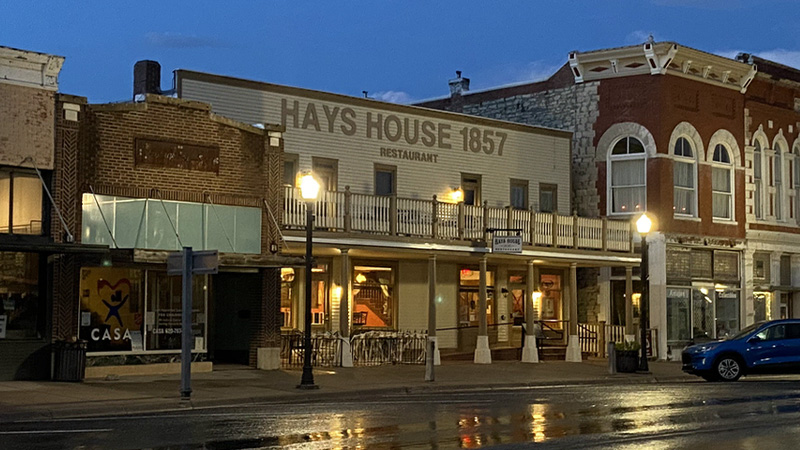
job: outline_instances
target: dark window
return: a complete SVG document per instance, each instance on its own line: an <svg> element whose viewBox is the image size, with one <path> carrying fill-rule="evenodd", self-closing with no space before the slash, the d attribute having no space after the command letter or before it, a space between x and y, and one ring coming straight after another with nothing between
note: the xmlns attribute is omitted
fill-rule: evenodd
<svg viewBox="0 0 800 450"><path fill-rule="evenodd" d="M481 199L481 179L480 175L462 174L462 180L461 184L464 195L464 204L469 205L480 205Z"/></svg>
<svg viewBox="0 0 800 450"><path fill-rule="evenodd" d="M283 177L283 184L289 186L296 186L296 178L298 170L298 159L297 155L284 154Z"/></svg>
<svg viewBox="0 0 800 450"><path fill-rule="evenodd" d="M510 205L516 209L528 209L528 180L522 180L512 179L510 182Z"/></svg>
<svg viewBox="0 0 800 450"><path fill-rule="evenodd" d="M389 166L380 166L376 165L375 170L375 195L382 196L396 195L396 168Z"/></svg>
<svg viewBox="0 0 800 450"><path fill-rule="evenodd" d="M557 211L557 186L549 184L540 184L539 193L539 210L542 212L553 212Z"/></svg>
<svg viewBox="0 0 800 450"><path fill-rule="evenodd" d="M40 274L39 255L32 253L0 252L0 297L0 319L5 322L0 338L5 340L39 338L43 337L44 319L44 306L40 298L38 289Z"/></svg>
<svg viewBox="0 0 800 450"><path fill-rule="evenodd" d="M786 338L789 339L800 339L800 324L794 323L789 323L791 324L786 324Z"/></svg>
<svg viewBox="0 0 800 450"><path fill-rule="evenodd" d="M791 278L791 255L781 255L780 260L780 284L784 286L788 286L792 285Z"/></svg>

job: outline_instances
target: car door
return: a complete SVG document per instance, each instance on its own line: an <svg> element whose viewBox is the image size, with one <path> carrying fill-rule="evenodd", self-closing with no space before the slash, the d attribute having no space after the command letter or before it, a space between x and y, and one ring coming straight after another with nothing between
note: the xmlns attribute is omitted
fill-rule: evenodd
<svg viewBox="0 0 800 450"><path fill-rule="evenodd" d="M777 324L764 329L748 340L749 346L747 350L747 357L750 367L766 370L778 369L779 366L789 363L787 354L786 341L786 324Z"/></svg>
<svg viewBox="0 0 800 450"><path fill-rule="evenodd" d="M786 326L786 339L785 344L786 358L793 372L800 372L800 323L788 323Z"/></svg>

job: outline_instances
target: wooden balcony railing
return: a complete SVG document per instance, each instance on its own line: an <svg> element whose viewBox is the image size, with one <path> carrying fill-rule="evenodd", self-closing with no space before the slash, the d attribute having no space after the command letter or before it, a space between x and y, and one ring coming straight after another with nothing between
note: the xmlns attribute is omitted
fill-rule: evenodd
<svg viewBox="0 0 800 450"><path fill-rule="evenodd" d="M630 221L601 218L589 218L515 209L508 207L503 208L449 203L438 201L435 195L429 200L357 194L346 188L344 192L322 191L316 203L315 227L338 231L451 240L490 240L489 229L510 229L519 230L525 245L588 249L621 252L632 252L632 230ZM297 188L286 186L284 193L284 205L283 226L289 229L304 229L306 205Z"/></svg>

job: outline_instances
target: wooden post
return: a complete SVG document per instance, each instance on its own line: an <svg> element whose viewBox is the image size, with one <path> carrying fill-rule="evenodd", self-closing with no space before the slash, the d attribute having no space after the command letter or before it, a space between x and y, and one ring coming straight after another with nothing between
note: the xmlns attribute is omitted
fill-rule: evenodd
<svg viewBox="0 0 800 450"><path fill-rule="evenodd" d="M607 247L607 242L608 226L607 217L603 217L602 220L602 231L601 244L601 248L603 251L607 251L608 245Z"/></svg>
<svg viewBox="0 0 800 450"><path fill-rule="evenodd" d="M458 238L463 240L465 232L465 210L463 202L459 202L458 205Z"/></svg>
<svg viewBox="0 0 800 450"><path fill-rule="evenodd" d="M578 248L579 240L579 224L578 217L576 212L573 212L572 230L573 244L573 248Z"/></svg>
<svg viewBox="0 0 800 450"><path fill-rule="evenodd" d="M439 218L438 211L438 204L437 195L434 194L432 200L432 214L431 223L432 229L431 227L432 238L436 240L439 236L438 225Z"/></svg>
<svg viewBox="0 0 800 450"><path fill-rule="evenodd" d="M350 186L345 186L345 200L344 227L344 232L352 232L352 194L350 190Z"/></svg>
<svg viewBox="0 0 800 450"><path fill-rule="evenodd" d="M557 248L558 244L558 214L557 212L553 212L552 214L551 212L552 218L552 246Z"/></svg>
<svg viewBox="0 0 800 450"><path fill-rule="evenodd" d="M390 226L390 235L395 236L397 235L397 225L398 217L397 202L397 198L395 194L390 197L390 212L389 216Z"/></svg>
<svg viewBox="0 0 800 450"><path fill-rule="evenodd" d="M599 321L598 340L598 349L599 357L605 357L606 347L606 321Z"/></svg>
<svg viewBox="0 0 800 450"><path fill-rule="evenodd" d="M488 230L489 218L488 205L488 201L484 201L482 205L482 218L483 218L481 227L482 231L482 237L484 242L488 243L490 242Z"/></svg>
<svg viewBox="0 0 800 450"><path fill-rule="evenodd" d="M532 207L529 212L529 227L530 241L532 246L536 246L536 212Z"/></svg>

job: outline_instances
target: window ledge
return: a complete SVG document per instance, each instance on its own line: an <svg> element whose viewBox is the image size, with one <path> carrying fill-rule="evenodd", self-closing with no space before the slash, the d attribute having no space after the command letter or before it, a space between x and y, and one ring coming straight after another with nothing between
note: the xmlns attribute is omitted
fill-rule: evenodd
<svg viewBox="0 0 800 450"><path fill-rule="evenodd" d="M695 222L702 222L702 219L698 217L682 215L675 215L672 217L676 220L688 221Z"/></svg>
<svg viewBox="0 0 800 450"><path fill-rule="evenodd" d="M714 218L713 217L712 222L716 224L727 225L738 225L738 222L734 220L723 219L719 218Z"/></svg>

